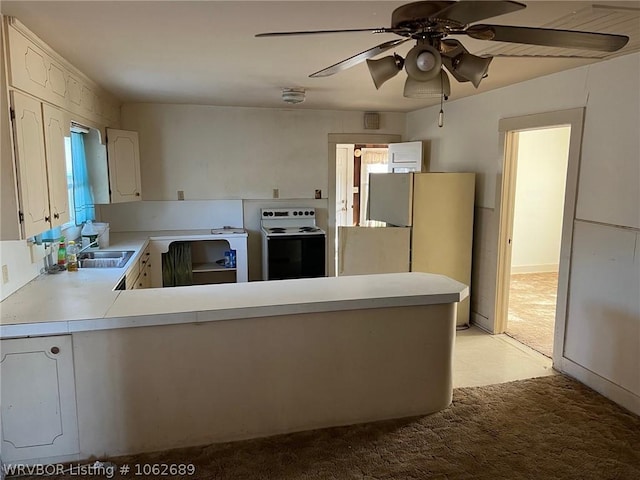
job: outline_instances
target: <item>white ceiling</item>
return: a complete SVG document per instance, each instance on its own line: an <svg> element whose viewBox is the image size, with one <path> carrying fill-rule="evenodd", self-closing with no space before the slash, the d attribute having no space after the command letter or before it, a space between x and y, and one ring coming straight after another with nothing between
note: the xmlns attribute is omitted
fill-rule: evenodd
<svg viewBox="0 0 640 480"><path fill-rule="evenodd" d="M309 74L397 36L390 34L353 33L293 37L253 38L259 32L299 30L388 27L393 9L407 2L367 1L352 2L342 1L119 1L2 1L0 8L3 14L15 16L59 53L95 81L124 101L264 107L288 107L281 99L282 87L304 87L307 91L307 100L294 108L339 109L374 111L412 111L434 103L439 100L406 99L402 96L405 74L400 74L376 90L364 63L330 77L310 79ZM606 16L616 15L618 20L602 22L603 10L592 11L593 2L573 1L526 1L527 9L481 22L488 23L569 28L627 34L633 39L618 55L639 50L640 43L640 1L623 2L596 1L600 5L623 8L613 12L607 7ZM591 63L601 59L515 58L497 58L477 91L470 83L460 84L452 80L451 100L551 73ZM508 53L507 45L460 38L471 53ZM403 57L411 47L411 41L395 50Z"/></svg>

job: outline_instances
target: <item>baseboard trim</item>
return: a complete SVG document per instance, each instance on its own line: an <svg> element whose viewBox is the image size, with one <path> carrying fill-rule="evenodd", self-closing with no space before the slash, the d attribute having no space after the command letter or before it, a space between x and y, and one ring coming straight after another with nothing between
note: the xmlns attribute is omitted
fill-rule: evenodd
<svg viewBox="0 0 640 480"><path fill-rule="evenodd" d="M494 328L493 322L489 319L476 312L471 311L470 314L470 324L476 326L480 328L488 333L493 334L493 326Z"/></svg>
<svg viewBox="0 0 640 480"><path fill-rule="evenodd" d="M640 397L632 392L589 370L565 357L562 357L562 361L560 370L564 373L572 377L635 414L640 416Z"/></svg>
<svg viewBox="0 0 640 480"><path fill-rule="evenodd" d="M534 273L539 273L558 272L559 268L559 264L542 264L538 265L531 265L511 266L511 274Z"/></svg>

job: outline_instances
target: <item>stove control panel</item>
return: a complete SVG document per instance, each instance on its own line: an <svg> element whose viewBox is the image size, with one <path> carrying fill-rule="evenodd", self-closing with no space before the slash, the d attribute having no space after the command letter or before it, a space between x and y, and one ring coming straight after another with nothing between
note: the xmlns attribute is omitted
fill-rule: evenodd
<svg viewBox="0 0 640 480"><path fill-rule="evenodd" d="M261 211L262 218L271 219L278 218L311 217L315 217L315 209L306 207L307 208L285 208L263 209Z"/></svg>

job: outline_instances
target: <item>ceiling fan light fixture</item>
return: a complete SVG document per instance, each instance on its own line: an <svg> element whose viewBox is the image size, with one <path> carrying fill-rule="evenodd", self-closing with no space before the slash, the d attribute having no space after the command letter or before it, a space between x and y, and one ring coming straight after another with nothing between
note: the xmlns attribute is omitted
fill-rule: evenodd
<svg viewBox="0 0 640 480"><path fill-rule="evenodd" d="M409 51L405 60L405 66L408 76L419 82L424 82L438 76L439 72L441 71L442 61L440 53L433 46L422 44L418 44Z"/></svg>
<svg viewBox="0 0 640 480"><path fill-rule="evenodd" d="M449 78L445 71L441 69L439 75L427 81L418 81L407 75L407 77L404 88L403 96L407 98L426 98L439 97L443 95L446 97L450 96L450 91L451 91Z"/></svg>
<svg viewBox="0 0 640 480"><path fill-rule="evenodd" d="M396 54L391 56L387 56L377 60L366 59L367 65L375 86L377 90L388 80L397 75L404 65L404 59L400 56Z"/></svg>
<svg viewBox="0 0 640 480"><path fill-rule="evenodd" d="M456 73L472 82L475 88L478 88L481 81L487 74L488 69L493 57L481 57L468 53L463 53L453 59L452 64L453 68Z"/></svg>
<svg viewBox="0 0 640 480"><path fill-rule="evenodd" d="M305 98L305 88L284 88L282 91L282 99L285 103L294 104L298 104L304 102Z"/></svg>

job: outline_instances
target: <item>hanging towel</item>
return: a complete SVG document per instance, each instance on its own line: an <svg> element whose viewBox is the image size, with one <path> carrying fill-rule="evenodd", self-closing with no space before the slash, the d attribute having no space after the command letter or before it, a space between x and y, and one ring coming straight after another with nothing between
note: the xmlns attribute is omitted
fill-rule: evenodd
<svg viewBox="0 0 640 480"><path fill-rule="evenodd" d="M193 285L191 246L191 242L175 242L170 244L168 252L162 254L162 263L163 287L184 286Z"/></svg>

